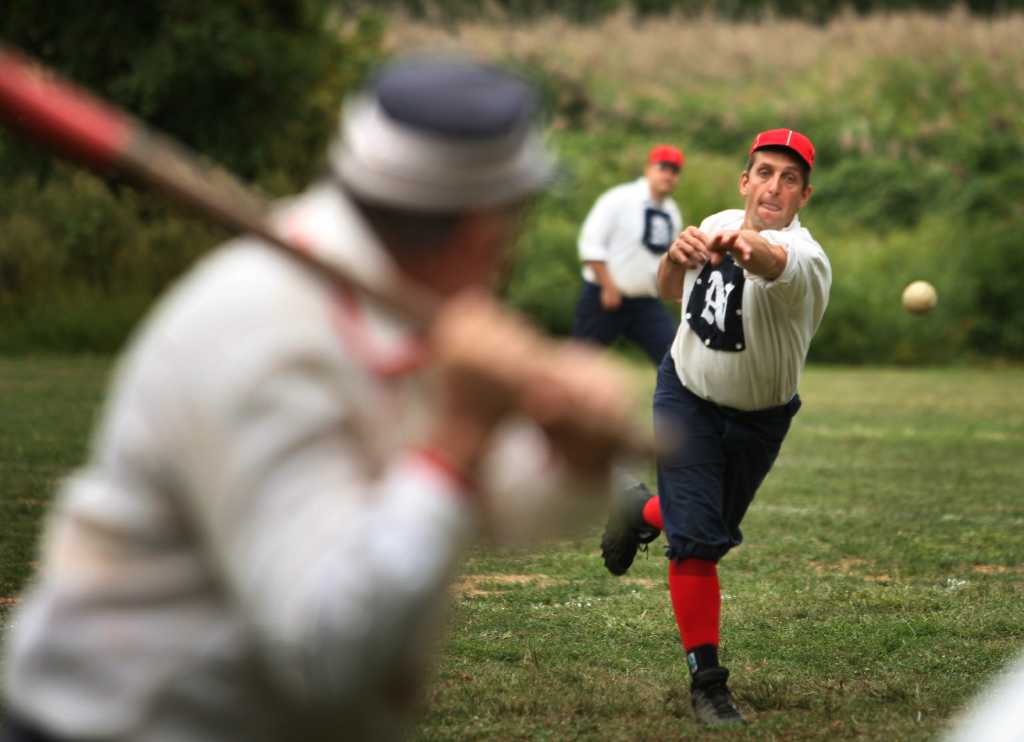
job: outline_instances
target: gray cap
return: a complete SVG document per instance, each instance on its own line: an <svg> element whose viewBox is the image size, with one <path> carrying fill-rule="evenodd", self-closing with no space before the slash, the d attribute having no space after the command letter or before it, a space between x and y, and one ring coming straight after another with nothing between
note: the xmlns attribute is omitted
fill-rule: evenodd
<svg viewBox="0 0 1024 742"><path fill-rule="evenodd" d="M340 134L330 150L330 163L336 175L352 193L370 202L421 211L455 211L496 206L518 200L545 187L554 173L554 160L545 147L536 119L536 98L531 88L522 80L497 68L454 57L409 57L385 67L366 90L347 101L343 111Z"/></svg>

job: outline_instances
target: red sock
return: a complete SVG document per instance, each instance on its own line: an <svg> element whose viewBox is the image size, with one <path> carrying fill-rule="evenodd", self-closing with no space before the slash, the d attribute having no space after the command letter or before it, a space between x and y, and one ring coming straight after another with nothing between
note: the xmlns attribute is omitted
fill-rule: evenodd
<svg viewBox="0 0 1024 742"><path fill-rule="evenodd" d="M643 519L647 524L660 530L664 530L664 524L660 508L660 503L658 497L654 496L647 501L643 509L642 514Z"/></svg>
<svg viewBox="0 0 1024 742"><path fill-rule="evenodd" d="M715 562L694 558L669 562L669 585L671 600L682 643L687 652L696 647L709 644L718 647L720 635L721 592Z"/></svg>

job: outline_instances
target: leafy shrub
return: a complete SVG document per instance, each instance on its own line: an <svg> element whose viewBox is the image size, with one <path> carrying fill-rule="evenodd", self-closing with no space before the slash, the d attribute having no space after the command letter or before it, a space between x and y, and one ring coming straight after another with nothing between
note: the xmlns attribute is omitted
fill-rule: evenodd
<svg viewBox="0 0 1024 742"><path fill-rule="evenodd" d="M367 20L345 35L330 22L332 3L328 0L229 2L208 3L203 0L155 3L114 0L90 7L89 12L70 12L60 0L6 0L0 20L0 37L80 84L252 181L274 173L288 173L289 189L306 182L321 164L317 157L334 126L340 95L364 76L376 57L381 26ZM48 160L37 152L6 152L7 166L46 173Z"/></svg>
<svg viewBox="0 0 1024 742"><path fill-rule="evenodd" d="M1024 252L1020 248L1020 236L1024 227L1024 217L1012 221L991 223L966 234L962 244L961 272L963 283L971 288L972 300L965 308L963 320L967 328L967 340L971 348L980 354L1024 358L1024 298L1021 291L1021 283L1024 276Z"/></svg>
<svg viewBox="0 0 1024 742"><path fill-rule="evenodd" d="M834 281L828 311L812 345L811 359L821 361L852 363L897 363L904 364L948 362L962 357L965 347L965 327L959 319L972 299L960 280L958 245L950 239L950 221L946 216L930 217L914 228L882 234L868 230L834 237L827 228L819 228L808 213L807 224L825 248L832 264ZM927 315L917 316L906 313L900 304L903 288L913 280L927 280L936 286L940 298L938 307Z"/></svg>
<svg viewBox="0 0 1024 742"><path fill-rule="evenodd" d="M4 235L0 249L0 352L35 349L70 350L110 350L117 347L155 294L204 250L224 236L222 232L199 222L188 220L153 197L126 191L116 197L102 179L59 165L54 176L41 186L28 175L0 186L0 230Z"/></svg>
<svg viewBox="0 0 1024 742"><path fill-rule="evenodd" d="M913 227L933 208L935 203L948 195L944 189L951 176L938 165L919 163L876 157L843 159L832 167L814 174L813 210L834 227L885 230Z"/></svg>
<svg viewBox="0 0 1024 742"><path fill-rule="evenodd" d="M380 58L381 23L369 16L341 28L330 1L205 3L194 0L170 4L137 3L117 0L81 13L70 13L54 0L9 0L0 16L0 37L87 88L248 179L270 195L296 191L322 169L327 140L335 128L341 98ZM109 350L118 346L148 303L199 254L225 236L223 231L189 219L156 197L76 170L0 131L0 345L0 352L31 349Z"/></svg>

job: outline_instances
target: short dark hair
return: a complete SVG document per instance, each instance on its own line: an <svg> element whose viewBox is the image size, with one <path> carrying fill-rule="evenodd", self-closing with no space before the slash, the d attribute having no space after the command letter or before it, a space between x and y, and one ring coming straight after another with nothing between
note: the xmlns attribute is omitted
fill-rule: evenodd
<svg viewBox="0 0 1024 742"><path fill-rule="evenodd" d="M461 209L457 211L423 211L379 203L356 194L335 176L332 182L353 205L391 254L413 255L434 249L448 241L458 226L474 209ZM534 203L535 196L523 196L509 203L490 207L484 210L522 213Z"/></svg>
<svg viewBox="0 0 1024 742"><path fill-rule="evenodd" d="M346 195L388 250L393 252L412 253L427 250L442 243L448 239L466 212L428 212L413 210L372 202L353 193L349 189L342 188Z"/></svg>
<svg viewBox="0 0 1024 742"><path fill-rule="evenodd" d="M811 168L803 159L790 148L780 145L767 145L750 153L745 167L744 172L749 173L753 165L756 153L763 151L783 153L792 157L798 164L803 177L803 188L810 186L811 174Z"/></svg>

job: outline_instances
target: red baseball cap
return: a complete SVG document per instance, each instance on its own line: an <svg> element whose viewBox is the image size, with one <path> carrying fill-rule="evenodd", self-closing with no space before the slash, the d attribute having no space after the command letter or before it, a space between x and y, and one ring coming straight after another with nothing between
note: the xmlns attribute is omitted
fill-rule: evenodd
<svg viewBox="0 0 1024 742"><path fill-rule="evenodd" d="M661 144L653 147L648 156L648 164L654 164L663 162L673 164L682 169L685 159L681 150L670 145Z"/></svg>
<svg viewBox="0 0 1024 742"><path fill-rule="evenodd" d="M810 139L803 134L794 130L782 128L764 131L756 136L750 149L750 154L767 146L782 146L791 150L796 154L812 169L815 157L815 148Z"/></svg>

